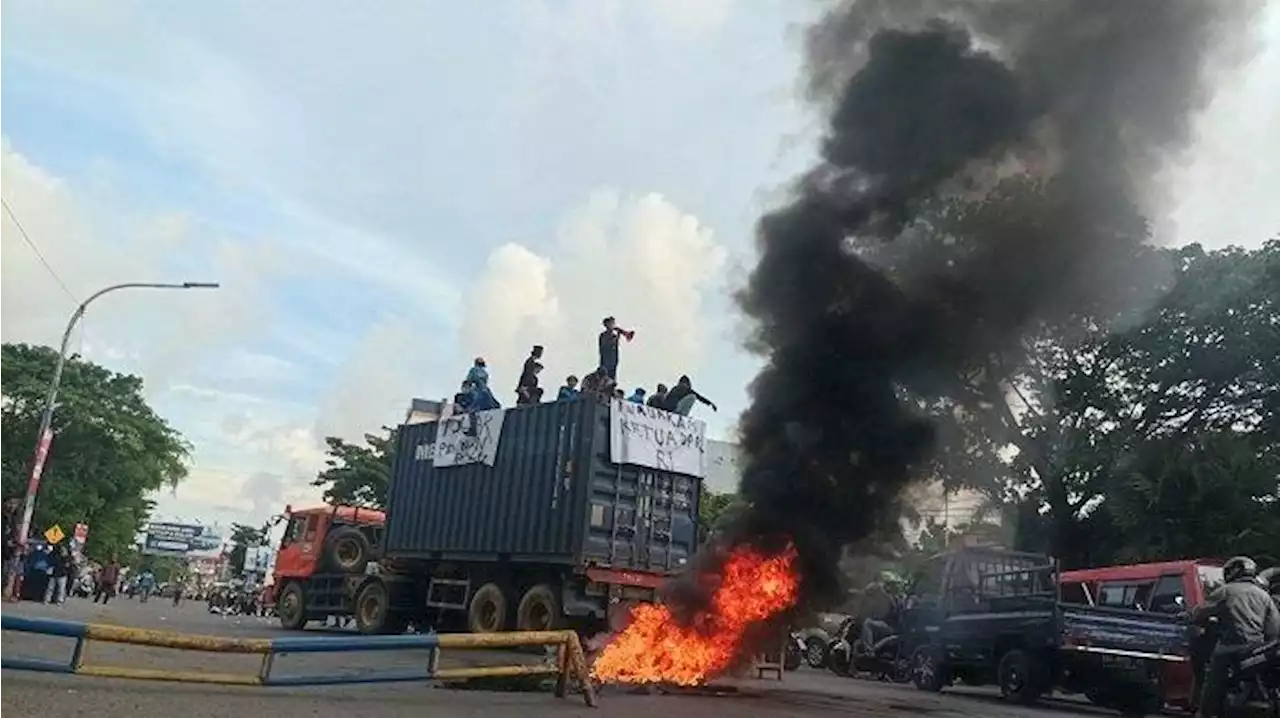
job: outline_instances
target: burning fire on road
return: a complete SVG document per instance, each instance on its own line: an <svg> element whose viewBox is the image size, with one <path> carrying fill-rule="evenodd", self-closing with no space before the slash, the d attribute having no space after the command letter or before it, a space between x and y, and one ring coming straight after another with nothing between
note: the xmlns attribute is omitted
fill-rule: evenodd
<svg viewBox="0 0 1280 718"><path fill-rule="evenodd" d="M633 611L631 624L604 648L592 667L592 678L606 683L700 685L726 671L745 649L750 628L771 618L792 607L799 596L800 581L795 563L796 551L792 546L774 557L745 546L731 550L717 574L703 574L701 578L712 582L709 602L689 621L680 621L667 605L642 604Z"/></svg>

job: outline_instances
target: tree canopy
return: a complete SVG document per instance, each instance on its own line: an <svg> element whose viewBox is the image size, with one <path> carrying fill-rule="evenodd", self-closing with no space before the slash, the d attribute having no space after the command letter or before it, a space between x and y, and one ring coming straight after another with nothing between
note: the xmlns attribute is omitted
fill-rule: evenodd
<svg viewBox="0 0 1280 718"><path fill-rule="evenodd" d="M96 559L127 552L154 505L147 497L156 490L175 486L186 477L190 447L179 433L152 410L143 397L143 381L137 376L122 374L73 356L66 363L53 422L54 433L33 518L33 530L40 531L57 522L67 531L77 522L91 527L86 551ZM3 396L0 469L6 498L24 495L44 400L59 355L51 347L4 343L0 375Z"/></svg>
<svg viewBox="0 0 1280 718"><path fill-rule="evenodd" d="M940 444L932 472L953 488L963 486L981 491L1017 525L1021 548L1050 551L1071 565L1246 552L1276 560L1280 515L1277 415L1280 392L1280 239L1250 252L1236 247L1211 252L1197 245L1174 249L1151 248L1144 223L1134 221L1115 228L1115 262L1099 270L1104 276L1066 306L1026 326L1022 339L999 356L973 357L957 376L929 376L930 383L903 387L938 424ZM905 247L873 248L893 275L919 272L919 244L930 246L927 262L965 261L973 232L1000 232L1004 216L983 206L944 209L927 232L906 239ZM1028 197L1005 197L991 206L1006 211Z"/></svg>
<svg viewBox="0 0 1280 718"><path fill-rule="evenodd" d="M385 426L382 434L366 434L364 445L348 442L338 437L326 437L326 465L311 485L324 488L323 496L326 503L376 508L381 509L385 507L392 466L395 443L395 431Z"/></svg>

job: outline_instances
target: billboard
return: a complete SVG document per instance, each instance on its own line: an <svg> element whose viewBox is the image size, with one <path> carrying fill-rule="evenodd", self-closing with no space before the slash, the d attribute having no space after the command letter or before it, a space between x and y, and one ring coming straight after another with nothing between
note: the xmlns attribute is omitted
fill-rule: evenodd
<svg viewBox="0 0 1280 718"><path fill-rule="evenodd" d="M196 524L158 523L148 524L142 543L142 553L152 555L161 555L183 557L217 555L221 553L224 538L216 528Z"/></svg>

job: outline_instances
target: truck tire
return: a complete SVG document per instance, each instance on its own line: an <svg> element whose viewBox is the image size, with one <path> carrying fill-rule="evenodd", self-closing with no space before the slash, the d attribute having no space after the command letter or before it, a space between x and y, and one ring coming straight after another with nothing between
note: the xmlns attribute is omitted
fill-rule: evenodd
<svg viewBox="0 0 1280 718"><path fill-rule="evenodd" d="M923 645L916 648L912 655L910 671L912 680L917 689L924 691L937 693L941 691L946 682L944 668L934 648L928 645ZM854 672L851 665L850 673Z"/></svg>
<svg viewBox="0 0 1280 718"><path fill-rule="evenodd" d="M403 632L405 625L404 619L391 612L389 591L385 583L379 580L369 580L357 592L354 608L356 626L361 634L370 635L398 634Z"/></svg>
<svg viewBox="0 0 1280 718"><path fill-rule="evenodd" d="M538 584L527 590L519 603L517 611L517 631L549 631L561 629L563 623L563 614L561 603L552 587L546 584Z"/></svg>
<svg viewBox="0 0 1280 718"><path fill-rule="evenodd" d="M1007 651L1001 658L998 665L997 676L1002 697L1008 701L1024 705L1031 705L1038 701L1044 691L1044 669L1037 658L1021 648L1014 648Z"/></svg>
<svg viewBox="0 0 1280 718"><path fill-rule="evenodd" d="M276 606L276 611L282 627L288 630L301 630L305 628L307 622L306 601L305 591L300 583L296 581L289 581L281 591Z"/></svg>
<svg viewBox="0 0 1280 718"><path fill-rule="evenodd" d="M508 604L507 599L500 587L493 583L485 583L473 594L468 606L468 628L471 633L495 633L504 630L508 613Z"/></svg>
<svg viewBox="0 0 1280 718"><path fill-rule="evenodd" d="M368 562L372 556L372 546L367 536L356 527L342 527L327 536L324 545L323 555L325 564L330 570L342 573L363 573Z"/></svg>

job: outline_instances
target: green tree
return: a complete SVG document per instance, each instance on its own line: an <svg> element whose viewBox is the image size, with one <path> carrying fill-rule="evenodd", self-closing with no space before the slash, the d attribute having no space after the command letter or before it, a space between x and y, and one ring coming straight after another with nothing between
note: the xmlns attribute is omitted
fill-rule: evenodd
<svg viewBox="0 0 1280 718"><path fill-rule="evenodd" d="M267 533L267 528L259 528L233 522L231 529L231 534L230 538L232 547L229 557L229 566L233 577L243 577L248 549L259 545L265 540Z"/></svg>
<svg viewBox="0 0 1280 718"><path fill-rule="evenodd" d="M326 437L327 453L326 465L311 485L324 488L324 501L333 504L360 506L382 509L386 506L387 490L391 474L395 444L395 430L384 426L382 435L366 434L364 445L354 444L337 437Z"/></svg>
<svg viewBox="0 0 1280 718"><path fill-rule="evenodd" d="M699 524L704 531L712 531L732 508L738 498L736 494L731 492L721 493L712 491L703 486L700 489L699 516Z"/></svg>
<svg viewBox="0 0 1280 718"><path fill-rule="evenodd" d="M1049 520L1069 527L1076 540L1051 547L1074 564L1231 552L1267 546L1239 530L1263 531L1268 516L1275 516L1280 483L1276 454L1280 430L1280 241L1272 241L1251 252L1234 248L1209 253L1196 245L1169 252L1174 270L1171 285L1140 321L1079 344L1052 364L1053 382L1040 410L1025 423L1026 440L1039 450L1048 477L1027 496L1033 501L1042 501L1048 486L1069 497L1064 511ZM1025 533L1046 535L1042 521L1028 514ZM1159 538L1173 526L1178 526L1179 542Z"/></svg>
<svg viewBox="0 0 1280 718"><path fill-rule="evenodd" d="M180 434L150 408L143 397L143 381L137 376L117 373L74 356L66 363L53 424L54 434L33 519L37 531L57 522L67 531L78 521L90 525L87 553L96 560L127 553L154 505L147 497L156 490L177 485L186 475L190 447ZM57 352L49 347L20 344L3 344L0 377L3 395L0 469L5 497L24 495L45 395L57 360Z"/></svg>

